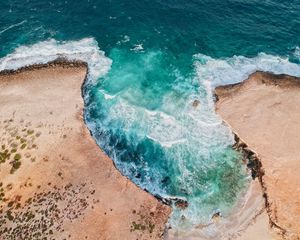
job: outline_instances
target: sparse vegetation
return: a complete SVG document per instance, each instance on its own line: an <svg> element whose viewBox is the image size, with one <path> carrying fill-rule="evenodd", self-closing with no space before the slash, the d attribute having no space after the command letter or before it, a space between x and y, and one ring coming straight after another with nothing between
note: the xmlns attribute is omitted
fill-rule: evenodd
<svg viewBox="0 0 300 240"><path fill-rule="evenodd" d="M143 212L138 212L135 210L133 210L132 213L137 215L138 219L139 220L133 221L132 221L130 229L130 231L148 231L150 234L153 233L155 226L155 225L156 224L152 223L153 219L148 217L145 217L147 216L141 213Z"/></svg>
<svg viewBox="0 0 300 240"><path fill-rule="evenodd" d="M13 169L15 169L15 170L19 168L21 166L21 162L17 161L13 163Z"/></svg>
<svg viewBox="0 0 300 240"><path fill-rule="evenodd" d="M16 147L15 149L14 147L12 150L11 148L11 153L16 153L17 151Z"/></svg>
<svg viewBox="0 0 300 240"><path fill-rule="evenodd" d="M36 192L32 198L28 198L22 205L21 200L22 196L18 196L11 200L7 201L7 203L0 211L0 233L1 239L30 239L35 240L46 239L54 239L49 235L53 235L57 231L62 237L64 233L63 224L66 220L71 221L83 215L88 207L92 207L91 203L100 202L91 198L90 190L91 186L85 183L78 185L69 184L61 187L53 186L51 190L42 192Z"/></svg>
<svg viewBox="0 0 300 240"><path fill-rule="evenodd" d="M34 130L27 130L27 134L30 135L34 133Z"/></svg>
<svg viewBox="0 0 300 240"><path fill-rule="evenodd" d="M19 161L21 158L21 154L17 153L16 155L15 153L14 159L15 161Z"/></svg>
<svg viewBox="0 0 300 240"><path fill-rule="evenodd" d="M31 159L31 163L35 161L35 158L32 154L31 149L36 149L37 145L33 142L35 138L34 131L33 129L24 128L20 131L18 129L19 125L15 125L13 118L2 122L0 120L0 134L2 136L1 140L0 155L0 164L8 163L11 165L10 174L14 173L16 170L20 168L21 164L22 154L26 157ZM24 123L24 121L20 121L21 126L24 124L30 126L30 123ZM36 136L40 136L40 131ZM5 126L1 126L3 124Z"/></svg>
<svg viewBox="0 0 300 240"><path fill-rule="evenodd" d="M28 144L23 143L21 146L21 149L25 149L27 145Z"/></svg>

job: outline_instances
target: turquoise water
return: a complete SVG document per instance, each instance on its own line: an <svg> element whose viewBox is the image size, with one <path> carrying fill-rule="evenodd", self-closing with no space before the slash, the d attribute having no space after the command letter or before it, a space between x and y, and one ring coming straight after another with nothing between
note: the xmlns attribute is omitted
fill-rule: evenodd
<svg viewBox="0 0 300 240"><path fill-rule="evenodd" d="M175 207L170 222L174 228L189 229L195 225L209 223L214 212L221 212L223 216L228 216L238 200L244 193L249 181L249 175L238 154L231 149L233 138L231 133L214 111L213 88L217 85L232 83L241 81L254 71L261 70L300 76L300 1L216 0L119 1L109 0L94 1L90 0L80 1L32 1L1 0L0 37L0 70L8 68L14 69L28 64L46 62L61 56L71 59L79 59L89 62L89 77L84 89L85 111L86 122L97 142L114 161L119 170L140 186L153 194L168 199L179 198L189 201L188 209L180 210ZM200 102L198 106L193 106L195 100Z"/></svg>

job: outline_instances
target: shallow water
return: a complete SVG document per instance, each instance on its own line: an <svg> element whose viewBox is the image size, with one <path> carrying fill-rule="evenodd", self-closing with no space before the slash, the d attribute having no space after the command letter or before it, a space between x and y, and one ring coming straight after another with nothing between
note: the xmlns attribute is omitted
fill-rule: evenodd
<svg viewBox="0 0 300 240"><path fill-rule="evenodd" d="M245 190L249 180L249 176L238 154L232 150L233 136L214 111L213 88L217 85L239 82L256 70L261 70L300 76L300 5L299 1L279 1L235 0L223 1L219 0L167 1L91 1L27 1L24 8L24 1L9 0L0 2L2 16L0 20L0 70L9 68L13 69L33 63L43 63L53 60L58 56L87 61L89 65L89 79L84 88L85 110L85 118L98 144L111 156L122 173L130 177L136 184L161 197L186 199L190 206L184 210L175 209L170 221L174 228L188 229L200 223L204 224L210 221L212 214L220 211L224 216L229 215L234 205ZM198 106L192 106L195 100L200 102Z"/></svg>

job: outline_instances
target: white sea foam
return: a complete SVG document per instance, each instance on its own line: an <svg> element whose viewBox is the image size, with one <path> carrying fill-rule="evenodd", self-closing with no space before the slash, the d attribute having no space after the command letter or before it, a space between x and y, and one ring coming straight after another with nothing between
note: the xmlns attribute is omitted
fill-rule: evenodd
<svg viewBox="0 0 300 240"><path fill-rule="evenodd" d="M116 96L117 95L112 95L108 94L102 89L100 89L99 92L101 92L106 100L114 99Z"/></svg>
<svg viewBox="0 0 300 240"><path fill-rule="evenodd" d="M158 114L158 111L153 111L145 109L145 113L146 113L150 116L154 116Z"/></svg>
<svg viewBox="0 0 300 240"><path fill-rule="evenodd" d="M294 57L298 58L299 61L300 59L300 48L298 47L296 47L294 53Z"/></svg>
<svg viewBox="0 0 300 240"><path fill-rule="evenodd" d="M135 44L131 50L137 52L143 52L144 50L143 45L141 44Z"/></svg>
<svg viewBox="0 0 300 240"><path fill-rule="evenodd" d="M22 67L27 66L34 64L44 64L53 61L59 57L64 58L68 60L78 60L83 61L88 63L89 71L89 80L95 80L104 75L108 72L111 66L112 62L109 58L104 55L104 52L99 49L98 45L96 40L92 38L85 38L78 41L64 41L62 42L52 39L27 46L21 46L17 48L10 54L0 59L0 71L5 69L14 70Z"/></svg>
<svg viewBox="0 0 300 240"><path fill-rule="evenodd" d="M198 54L194 56L195 60L195 65L198 77L201 82L205 81L210 81L213 87L219 85L223 85L231 83L236 83L241 81L245 79L252 73L256 71L265 71L272 72L276 74L287 74L295 76L300 76L300 65L293 63L289 61L288 57L282 57L260 53L255 57L249 58L242 56L234 56L230 58L219 59L215 59L208 56L202 54ZM299 51L299 48L295 52L296 58Z"/></svg>
<svg viewBox="0 0 300 240"><path fill-rule="evenodd" d="M158 139L156 139L151 136L147 135L148 138L158 143L162 146L167 148L171 148L173 146L177 144L185 143L188 140L186 139L177 139L179 140L169 141L163 142Z"/></svg>
<svg viewBox="0 0 300 240"><path fill-rule="evenodd" d="M124 35L122 40L117 41L117 45L122 45L120 44L126 43L130 41L130 37L128 35Z"/></svg>

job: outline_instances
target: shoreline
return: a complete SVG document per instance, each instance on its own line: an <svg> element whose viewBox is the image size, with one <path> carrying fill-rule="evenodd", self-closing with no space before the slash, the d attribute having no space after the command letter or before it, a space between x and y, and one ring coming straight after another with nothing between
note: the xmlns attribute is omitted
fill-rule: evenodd
<svg viewBox="0 0 300 240"><path fill-rule="evenodd" d="M71 67L83 67L87 68L87 73L81 87L81 96L84 101L84 97L83 95L85 84L86 84L88 79L87 77L89 73L88 72L88 65L86 62L79 60L73 60L73 61L63 58L58 58L53 61L47 62L49 63L36 64L25 66L22 67L17 69L11 70L11 69L0 71L0 77L3 76L7 76L15 74L17 74L28 71L32 71L45 68L51 67L55 67L59 66L68 68ZM132 183L142 190L148 194L149 194L155 198L160 202L168 206L171 206L174 201L174 204L188 204L187 201L180 198L165 198L159 195L154 195L150 193L147 189L142 188L136 184ZM84 114L85 108L83 108L83 120L92 138L94 138L93 135L92 131L88 128ZM126 178L130 181L131 181L128 177L124 175L120 172L115 164L115 162L111 159L112 162L115 167L120 173L120 174ZM98 146L101 150L102 151L103 151L100 146Z"/></svg>
<svg viewBox="0 0 300 240"><path fill-rule="evenodd" d="M250 75L247 79L240 83L222 86L215 88L216 104L216 112L222 117L223 121L232 131L235 135L236 144L235 148L241 151L247 160L248 164L253 166L253 175L258 177L265 203L265 208L268 214L269 224L274 233L280 238L289 239L296 239L300 231L297 220L297 216L285 218L285 211L297 211L297 204L291 204L290 197L286 195L285 190L287 185L291 189L296 189L291 193L296 200L300 195L300 193L295 185L298 180L288 181L284 178L286 172L290 172L288 164L296 167L297 164L294 156L297 156L297 148L293 147L297 142L292 145L290 141L294 140L281 140L277 133L280 128L280 124L284 125L286 119L286 112L288 112L290 123L286 129L293 129L292 131L286 130L288 134L285 139L295 139L295 135L299 130L297 123L298 113L293 107L299 102L299 98L296 97L300 91L300 78L295 77L283 74L278 75L258 71ZM285 161L285 167L288 169L274 167L274 161ZM278 147L275 150L272 141L277 146L284 146L286 152L291 151L290 155L283 152L284 147ZM281 209L282 204L287 205L286 210ZM275 177L273 172L278 172ZM288 176L293 179L293 174ZM274 120L275 115L279 116ZM283 185L279 185L281 180ZM292 98L294 102L290 102Z"/></svg>
<svg viewBox="0 0 300 240"><path fill-rule="evenodd" d="M122 233L123 239L131 239L135 238L146 239L152 236L153 239L159 239L163 237L166 222L171 211L170 207L164 205L151 195L131 182L128 178L123 176L115 167L112 160L99 148L85 124L83 114L83 87L87 79L88 70L86 63L79 61L67 61L62 58L46 64L31 65L15 70L8 70L0 72L0 99L2 99L2 110L0 114L0 123L6 131L1 134L9 139L13 137L12 129L20 134L24 134L20 130L25 123L26 128L32 127L25 136L30 139L21 138L27 143L16 147L21 158L9 163L5 161L1 174L3 181L0 186L5 186L5 199L2 199L0 219L6 219L6 226L10 226L14 230L18 227L24 230L31 227L26 224L17 223L14 217L20 214L28 214L29 201L37 201L37 194L45 195L44 199L54 202L60 213L59 218L58 232L49 225L45 224L51 235L61 237L68 233L74 239L82 239L84 234L91 237L96 236L103 238L117 236ZM74 194L79 191L73 198L76 203L70 198L53 200L46 192L52 195ZM68 205L67 210L73 206L75 216L65 216L60 209L61 205ZM6 172L6 168L12 163L15 167L17 160L21 163L12 175ZM47 221L51 218L44 215L43 220L36 216L28 221ZM40 172L45 172L46 169L53 169L47 175L47 179L43 178ZM9 236L3 225L0 231L4 238ZM40 204L37 211L49 211L45 205ZM84 226L86 232L78 232L78 226ZM37 230L31 229L33 233L40 234ZM28 162L27 158L30 154L32 161ZM77 206L78 202L83 202L83 206ZM14 93L7 98L7 92ZM24 91L33 92L29 96ZM1 138L3 142L12 140ZM31 133L39 131L36 136ZM87 185L93 190L85 189ZM17 190L18 186L24 190ZM10 147L5 143L5 148ZM116 230L121 227L122 231ZM48 149L57 146L52 150Z"/></svg>
<svg viewBox="0 0 300 240"><path fill-rule="evenodd" d="M87 70L87 72L84 80L83 81L82 86L84 85L87 79L88 72L88 65L86 62L78 60L74 60L72 61L62 57L60 57L52 61L45 63L40 63L23 66L19 68L15 69L5 69L1 71L0 72L0 76L3 76L16 74L21 73L25 71L31 71L45 68L52 67L60 66L63 67L85 67Z"/></svg>
<svg viewBox="0 0 300 240"><path fill-rule="evenodd" d="M249 228L253 227L255 229L251 232L251 236L258 231L261 231L266 238L263 240L273 240L270 232L266 229L261 230L260 228L261 226L256 224L257 220L259 223L261 218L265 218L266 214L264 207L264 201L260 193L260 186L258 181L252 181L252 179L247 188L237 201L231 212L229 216L223 217L213 220L213 218L210 224L198 226L190 232L177 232L171 229L169 232L168 240L182 240L180 239L199 240L231 239L242 240L252 240L252 238L245 238L244 234L245 235Z"/></svg>
<svg viewBox="0 0 300 240"><path fill-rule="evenodd" d="M267 198L266 194L263 195L265 200L265 206L261 207L261 201L257 187L258 183L254 180L251 180L249 187L241 197L234 208L230 216L221 220L220 223L214 224L218 229L219 233L223 230L226 234L227 238L232 238L240 240L246 240L251 239L244 236L248 234L251 237L253 233L259 232L266 237L271 237L272 233L266 228L266 224L262 230L262 224L265 224L266 213L264 212L264 208L268 209ZM87 63L80 61L71 61L61 58L60 58L46 64L38 64L26 66L15 70L8 70L0 71L0 78L13 78L12 76L35 71L54 68L70 69L85 68L86 72L84 78L81 83L80 92L81 101L83 102L83 88L86 83L88 74L88 68ZM150 198L155 199L160 202L158 205L164 206L164 219L163 229L160 230L160 235L162 238L167 237L170 239L182 239L186 237L193 239L214 239L207 237L206 228L201 227L197 230L187 234L186 233L178 235L171 230L167 234L167 227L166 223L171 211L170 207L164 205L164 201L158 197L151 194L146 190L141 188L133 183L126 176L122 175L116 167L114 161L112 160L104 154L111 162L115 170L124 178L138 189L146 194L151 196ZM232 147L243 154L249 165L249 159L252 158L252 164L255 163L252 168L252 174L255 175L259 180L262 187L263 180L262 179L263 173L260 162L258 154L248 147L246 143L240 137L237 133L233 131L235 138L235 143ZM237 88L245 82L240 83L217 88L216 92L216 105L220 97L226 96L233 88ZM80 118L88 132L90 137L97 146L101 152L103 152L99 146L96 143L90 130L86 125L84 115L84 105L81 110L82 117ZM243 225L236 221L236 217L243 216ZM133 227L139 230L142 225L135 223ZM294 85L293 77L291 77L290 83ZM232 129L232 127L223 119L224 123L228 125ZM276 226L276 224L271 222L272 227ZM287 85L284 83L280 82L280 84ZM279 75L285 77L288 75ZM219 93L221 88L223 92ZM250 235L246 232L250 231ZM129 228L130 232L133 229ZM141 237L144 235L138 235Z"/></svg>
<svg viewBox="0 0 300 240"><path fill-rule="evenodd" d="M244 192L242 192L237 201L233 207L231 212L228 216L219 218L215 222L212 218L212 222L206 225L197 227L190 232L177 232L169 229L169 236L168 240L181 240L181 239L198 240L233 239L238 240L253 240L253 236L258 237L264 236L263 240L273 240L277 239L269 226L267 211L266 210L265 199L262 193L262 187L258 176L250 180L248 185ZM235 143L231 147L243 155L243 159L247 171L257 172L257 169L254 169L247 165L245 161L245 156L254 155L256 154L250 150L246 148L245 144L241 142L237 135L233 132L235 139Z"/></svg>

